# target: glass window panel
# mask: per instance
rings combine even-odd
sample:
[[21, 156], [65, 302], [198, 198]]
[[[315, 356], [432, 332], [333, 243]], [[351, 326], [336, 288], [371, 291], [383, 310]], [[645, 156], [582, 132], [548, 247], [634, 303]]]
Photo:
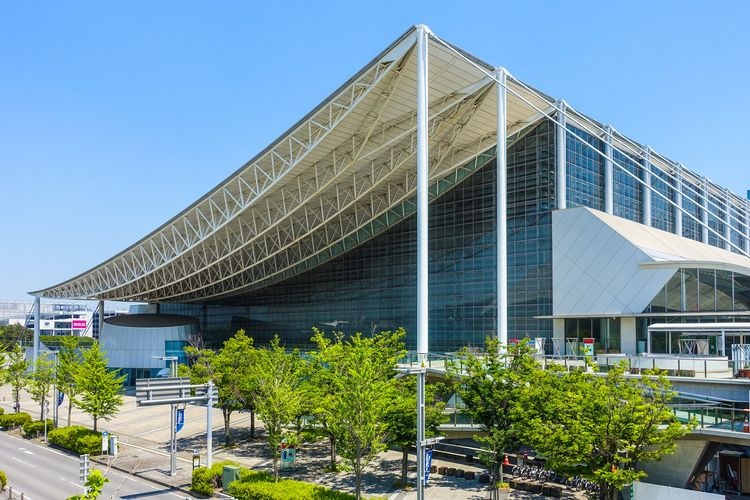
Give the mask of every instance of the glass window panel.
[[750, 276], [742, 275], [738, 273], [734, 273], [734, 300], [735, 310], [742, 311], [750, 310]]
[[707, 269], [698, 269], [699, 289], [699, 311], [715, 311], [716, 306], [715, 285], [715, 275], [713, 270]]

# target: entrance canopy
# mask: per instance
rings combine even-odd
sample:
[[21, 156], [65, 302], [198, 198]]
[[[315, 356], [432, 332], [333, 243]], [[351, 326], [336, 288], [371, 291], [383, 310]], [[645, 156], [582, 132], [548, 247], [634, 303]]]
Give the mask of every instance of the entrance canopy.
[[722, 355], [726, 355], [725, 350], [725, 341], [727, 336], [733, 337], [750, 335], [750, 323], [746, 322], [741, 323], [658, 323], [648, 326], [647, 333], [647, 352], [651, 354], [652, 334], [655, 332], [691, 334], [706, 336], [721, 336], [721, 349]]

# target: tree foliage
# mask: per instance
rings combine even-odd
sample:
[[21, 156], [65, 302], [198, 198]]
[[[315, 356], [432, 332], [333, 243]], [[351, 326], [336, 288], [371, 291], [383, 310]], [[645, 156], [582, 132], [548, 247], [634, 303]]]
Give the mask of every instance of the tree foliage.
[[5, 366], [3, 372], [3, 378], [5, 382], [9, 383], [11, 387], [14, 404], [15, 413], [20, 413], [20, 394], [21, 390], [27, 387], [29, 380], [29, 373], [28, 375], [29, 364], [26, 360], [24, 350], [18, 345], [14, 345], [5, 355]]
[[[387, 409], [386, 418], [388, 426], [388, 442], [399, 447], [402, 451], [401, 483], [404, 487], [407, 483], [408, 467], [408, 455], [410, 448], [416, 444], [417, 438], [417, 424], [416, 377], [409, 376], [397, 380], [395, 384], [394, 399]], [[446, 405], [441, 396], [447, 391], [442, 383], [427, 383], [425, 389], [425, 429], [427, 438], [437, 436], [437, 427], [448, 420], [443, 413]]]
[[59, 341], [59, 349], [57, 352], [57, 365], [55, 383], [59, 392], [67, 395], [68, 407], [67, 426], [71, 426], [71, 417], [73, 402], [79, 391], [76, 382], [76, 375], [82, 360], [82, 352], [80, 349], [80, 337], [68, 336], [62, 336]]
[[449, 373], [452, 378], [456, 392], [465, 405], [465, 411], [474, 421], [480, 425], [485, 434], [476, 436], [476, 440], [484, 445], [487, 451], [479, 457], [492, 472], [495, 484], [501, 480], [501, 466], [504, 453], [517, 448], [519, 427], [525, 425], [514, 418], [514, 412], [518, 406], [522, 396], [524, 387], [541, 371], [531, 354], [531, 347], [525, 342], [508, 346], [506, 352], [495, 339], [487, 339], [486, 344], [486, 353], [476, 354], [464, 349], [459, 352], [460, 364], [448, 366]]
[[324, 411], [328, 414], [328, 424], [336, 438], [338, 451], [346, 463], [352, 468], [355, 475], [355, 496], [361, 499], [361, 482], [363, 469], [385, 448], [388, 432], [386, 416], [389, 405], [393, 402], [395, 389], [395, 369], [397, 361], [404, 353], [404, 330], [400, 329], [394, 332], [381, 332], [371, 337], [365, 337], [359, 332], [346, 341], [340, 333], [330, 340], [317, 330], [313, 340], [319, 349], [313, 354], [321, 365], [330, 370], [331, 396]]
[[45, 403], [50, 404], [46, 401], [54, 381], [54, 363], [45, 356], [40, 354], [37, 359], [34, 369], [30, 377], [29, 392], [33, 401], [40, 405], [40, 420], [46, 419], [44, 408]]
[[667, 404], [674, 395], [664, 373], [645, 373], [638, 378], [625, 376], [625, 364], [614, 367], [604, 376], [581, 372], [560, 373], [548, 372], [528, 387], [524, 403], [518, 407], [516, 416], [524, 422], [524, 437], [536, 450], [547, 458], [549, 466], [561, 472], [580, 475], [600, 483], [603, 499], [614, 499], [618, 490], [647, 475], [637, 467], [642, 463], [657, 460], [675, 450], [675, 441], [689, 432], [692, 426], [679, 423]]
[[231, 442], [230, 426], [232, 412], [249, 409], [254, 412], [255, 394], [253, 383], [253, 368], [255, 360], [255, 351], [252, 338], [247, 336], [244, 330], [239, 330], [233, 337], [225, 341], [222, 348], [218, 351], [192, 346], [186, 347], [185, 351], [192, 362], [190, 369], [181, 367], [183, 373], [188, 372], [192, 383], [197, 384], [213, 380], [218, 392], [218, 406], [221, 410], [223, 415], [226, 445]]
[[9, 351], [23, 343], [30, 342], [33, 337], [33, 331], [27, 328], [24, 325], [14, 324], [8, 325], [0, 325], [0, 351]]
[[89, 474], [85, 483], [86, 493], [82, 495], [76, 495], [68, 498], [67, 500], [97, 500], [100, 496], [103, 490], [105, 484], [109, 481], [99, 469], [93, 469], [90, 474]]
[[123, 385], [126, 375], [119, 375], [115, 372], [108, 369], [104, 351], [101, 350], [99, 343], [95, 342], [90, 349], [83, 353], [81, 363], [74, 376], [75, 383], [79, 392], [74, 401], [75, 405], [93, 418], [95, 432], [98, 428], [98, 419], [110, 420], [119, 410], [123, 403], [122, 392]]
[[302, 403], [301, 378], [301, 362], [298, 351], [287, 353], [280, 343], [279, 337], [275, 337], [268, 348], [257, 350], [257, 362], [253, 377], [258, 396], [256, 409], [265, 426], [269, 449], [273, 457], [273, 466], [275, 481], [279, 479], [279, 461], [281, 454], [281, 445], [284, 438], [284, 430], [297, 416]]

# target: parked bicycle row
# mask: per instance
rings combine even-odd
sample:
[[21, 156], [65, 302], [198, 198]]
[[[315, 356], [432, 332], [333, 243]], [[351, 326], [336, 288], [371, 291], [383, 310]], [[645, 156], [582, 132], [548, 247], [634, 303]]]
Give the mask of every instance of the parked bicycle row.
[[515, 465], [511, 471], [514, 477], [535, 481], [556, 483], [578, 491], [586, 491], [592, 493], [598, 493], [599, 489], [599, 484], [578, 476], [571, 477], [558, 474], [554, 471], [538, 465]]

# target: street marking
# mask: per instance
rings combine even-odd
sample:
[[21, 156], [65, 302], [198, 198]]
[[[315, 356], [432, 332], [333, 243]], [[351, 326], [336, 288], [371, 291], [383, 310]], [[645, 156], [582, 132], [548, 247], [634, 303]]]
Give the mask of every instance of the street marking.
[[20, 459], [15, 457], [11, 457], [11, 459], [15, 460], [28, 466], [34, 468], [36, 468], [37, 467], [33, 465]]
[[34, 455], [34, 453], [32, 451], [24, 449], [25, 450], [21, 450], [25, 453], [32, 455]]

